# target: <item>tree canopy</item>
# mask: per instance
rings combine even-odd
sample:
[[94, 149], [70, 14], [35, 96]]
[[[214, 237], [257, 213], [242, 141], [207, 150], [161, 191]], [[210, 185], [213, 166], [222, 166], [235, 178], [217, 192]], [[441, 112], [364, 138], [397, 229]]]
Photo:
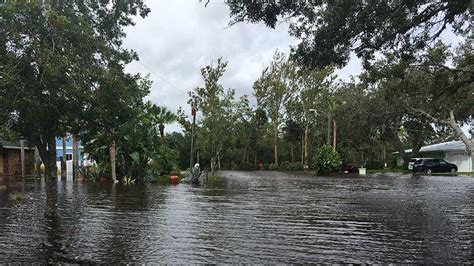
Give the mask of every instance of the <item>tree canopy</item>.
[[464, 36], [470, 34], [470, 15], [471, 1], [467, 0], [457, 1], [450, 0], [434, 1], [418, 0], [410, 1], [355, 1], [344, 0], [340, 1], [227, 1], [230, 10], [231, 24], [245, 21], [253, 23], [264, 22], [269, 28], [274, 28], [279, 21], [286, 20], [290, 25], [290, 33], [301, 41], [292, 51], [293, 58], [304, 65], [312, 67], [322, 67], [333, 63], [339, 66], [346, 64], [352, 51], [364, 60], [366, 68], [370, 66], [369, 62], [374, 59], [374, 53], [378, 51], [383, 52], [395, 50], [397, 56], [410, 56], [415, 52], [426, 47], [432, 42], [438, 39], [443, 31], [447, 29]]

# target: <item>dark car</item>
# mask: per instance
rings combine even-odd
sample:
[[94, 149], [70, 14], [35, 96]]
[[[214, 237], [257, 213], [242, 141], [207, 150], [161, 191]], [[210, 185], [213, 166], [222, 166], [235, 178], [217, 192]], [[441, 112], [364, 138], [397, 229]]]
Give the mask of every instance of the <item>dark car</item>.
[[357, 167], [353, 164], [345, 164], [341, 169], [342, 172], [347, 173], [358, 173], [358, 167]]
[[434, 172], [457, 172], [458, 168], [455, 164], [449, 163], [441, 159], [428, 159], [424, 158], [426, 159], [420, 159], [415, 162], [413, 166], [413, 171], [416, 172], [421, 172], [425, 173], [430, 174]]

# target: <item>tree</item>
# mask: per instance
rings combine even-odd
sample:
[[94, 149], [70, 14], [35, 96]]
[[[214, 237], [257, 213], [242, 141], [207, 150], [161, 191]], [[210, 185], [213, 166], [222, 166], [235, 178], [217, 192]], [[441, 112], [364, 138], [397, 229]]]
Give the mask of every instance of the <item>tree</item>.
[[7, 82], [0, 83], [0, 113], [7, 114], [6, 119], [0, 121], [2, 125], [22, 136], [37, 147], [46, 169], [46, 176], [56, 177], [56, 154], [55, 139], [70, 130], [77, 134], [82, 128], [85, 110], [90, 107], [90, 97], [104, 69], [108, 68], [110, 63], [126, 64], [137, 57], [135, 53], [125, 50], [121, 47], [124, 27], [133, 25], [132, 16], [138, 15], [145, 17], [149, 11], [141, 0], [123, 1], [58, 1], [23, 0], [19, 1], [8, 1], [0, 7], [0, 20], [2, 24], [0, 31], [0, 72], [7, 77]]
[[[469, 151], [474, 151], [474, 142], [462, 132], [461, 125], [470, 123], [474, 110], [473, 78], [474, 70], [474, 63], [471, 43], [467, 42], [456, 49], [455, 55], [443, 43], [438, 43], [422, 54], [416, 59], [398, 59], [390, 54], [376, 64], [371, 72], [375, 80], [384, 80], [392, 84], [387, 89], [392, 100], [399, 102], [404, 113], [408, 115], [422, 117], [430, 122], [451, 127], [459, 139], [465, 143]], [[452, 67], [448, 63], [451, 59], [454, 64]]]
[[346, 64], [352, 51], [365, 60], [365, 67], [369, 66], [368, 62], [374, 59], [374, 52], [379, 51], [396, 51], [398, 56], [408, 56], [418, 50], [423, 49], [431, 42], [438, 39], [443, 31], [447, 29], [452, 29], [454, 33], [466, 36], [470, 34], [470, 1], [466, 0], [456, 1], [447, 0], [439, 1], [427, 1], [423, 0], [407, 1], [344, 1], [228, 1], [231, 18], [230, 25], [244, 21], [253, 23], [264, 22], [269, 28], [274, 28], [281, 17], [290, 23], [290, 34], [301, 40], [300, 44], [292, 50], [293, 57], [305, 66], [314, 67], [326, 66], [334, 63], [340, 67]]
[[286, 103], [292, 95], [292, 88], [289, 84], [290, 80], [289, 81], [290, 76], [288, 70], [288, 64], [286, 56], [284, 54], [277, 51], [274, 55], [273, 60], [268, 67], [265, 68], [260, 77], [253, 85], [254, 94], [257, 99], [258, 106], [266, 110], [272, 122], [273, 131], [274, 161], [275, 165], [278, 165], [278, 150], [279, 128], [282, 115], [282, 111]]
[[[201, 69], [201, 74], [204, 82], [204, 86], [195, 88], [190, 95], [189, 103], [196, 104], [199, 111], [202, 112], [202, 118], [198, 123], [196, 131], [197, 131], [199, 151], [201, 153], [210, 160], [211, 170], [213, 173], [216, 168], [221, 169], [221, 161], [228, 147], [231, 135], [227, 132], [232, 132], [236, 120], [234, 96], [235, 92], [231, 89], [225, 90], [219, 81], [226, 69], [227, 63], [219, 57], [215, 66], [211, 64], [206, 66]], [[185, 115], [181, 114], [183, 125], [189, 125]]]

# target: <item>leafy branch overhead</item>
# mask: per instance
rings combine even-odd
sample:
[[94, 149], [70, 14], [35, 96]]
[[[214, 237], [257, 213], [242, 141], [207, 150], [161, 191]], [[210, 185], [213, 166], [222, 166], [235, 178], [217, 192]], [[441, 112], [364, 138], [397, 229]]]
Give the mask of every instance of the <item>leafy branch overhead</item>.
[[341, 1], [228, 1], [226, 5], [230, 7], [231, 25], [244, 21], [253, 23], [264, 22], [269, 28], [275, 28], [279, 21], [287, 21], [290, 25], [290, 34], [301, 41], [292, 51], [293, 58], [304, 65], [315, 68], [329, 65], [333, 63], [339, 66], [345, 65], [349, 59], [350, 53], [354, 52], [364, 60], [365, 67], [369, 67], [374, 58], [374, 53], [395, 50], [398, 57], [409, 57], [416, 52], [424, 49], [432, 42], [440, 38], [441, 33], [450, 28], [454, 33], [467, 37], [470, 33], [471, 1], [467, 0], [453, 1], [449, 0], [435, 1], [416, 0], [412, 1], [355, 1], [343, 0]]

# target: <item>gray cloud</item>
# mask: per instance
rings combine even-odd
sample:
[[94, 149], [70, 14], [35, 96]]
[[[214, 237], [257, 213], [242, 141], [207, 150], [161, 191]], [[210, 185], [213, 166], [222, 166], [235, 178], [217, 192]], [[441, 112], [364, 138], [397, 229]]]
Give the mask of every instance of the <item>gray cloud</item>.
[[[127, 37], [124, 43], [127, 48], [135, 50], [139, 54], [140, 62], [131, 63], [126, 70], [133, 73], [150, 73], [153, 84], [149, 98], [154, 103], [164, 106], [173, 111], [177, 110], [179, 106], [190, 109], [187, 105], [187, 92], [193, 88], [202, 84], [200, 73], [200, 68], [214, 61], [221, 56], [229, 62], [226, 72], [222, 79], [223, 87], [235, 89], [237, 97], [246, 94], [250, 96], [251, 102], [255, 102], [252, 96], [252, 84], [259, 77], [264, 66], [270, 62], [276, 49], [288, 53], [291, 46], [297, 44], [297, 40], [288, 35], [288, 28], [287, 24], [280, 24], [274, 31], [261, 24], [255, 24], [241, 23], [227, 28], [229, 20], [228, 9], [224, 2], [211, 1], [207, 7], [197, 0], [176, 1], [168, 0], [155, 1], [148, 0], [147, 5], [151, 8], [151, 12], [146, 19], [136, 18], [136, 26], [127, 29]], [[354, 59], [344, 68], [336, 72], [342, 80], [348, 79], [350, 75], [357, 75], [361, 70], [360, 60]], [[169, 126], [169, 130], [182, 131], [177, 124]]]

